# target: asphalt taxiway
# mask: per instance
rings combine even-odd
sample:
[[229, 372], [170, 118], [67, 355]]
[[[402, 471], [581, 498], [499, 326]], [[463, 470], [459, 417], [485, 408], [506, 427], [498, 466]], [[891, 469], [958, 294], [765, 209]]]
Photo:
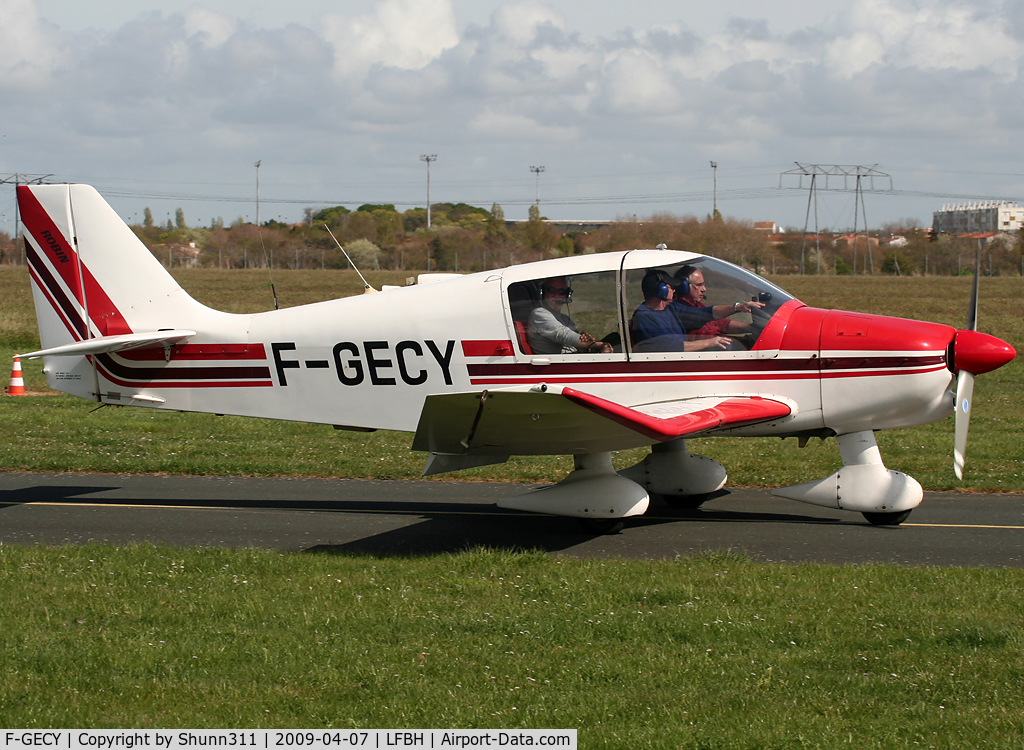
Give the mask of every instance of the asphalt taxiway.
[[654, 501], [644, 517], [628, 519], [622, 533], [604, 536], [585, 535], [576, 520], [498, 509], [497, 499], [530, 490], [530, 486], [500, 483], [286, 478], [261, 478], [8, 473], [0, 475], [0, 544], [150, 543], [174, 546], [258, 547], [293, 552], [344, 552], [398, 555], [452, 552], [480, 546], [505, 549], [533, 549], [579, 557], [669, 558], [702, 552], [732, 550], [763, 561], [853, 563], [882, 562], [906, 565], [1024, 567], [1024, 495], [926, 493], [923, 504], [899, 527], [871, 527], [861, 515], [773, 498], [768, 490], [732, 489], [721, 493], [698, 510], [682, 511]]

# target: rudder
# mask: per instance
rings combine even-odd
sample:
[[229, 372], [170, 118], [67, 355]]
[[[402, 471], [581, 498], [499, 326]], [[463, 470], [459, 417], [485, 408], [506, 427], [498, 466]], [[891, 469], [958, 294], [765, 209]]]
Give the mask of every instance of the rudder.
[[[90, 339], [167, 328], [170, 311], [203, 307], [190, 298], [92, 186], [62, 184], [18, 186], [18, 207], [25, 226], [26, 248], [42, 348], [49, 349]], [[50, 387], [94, 400], [96, 392], [92, 364], [85, 356], [61, 356], [54, 367], [45, 367]]]

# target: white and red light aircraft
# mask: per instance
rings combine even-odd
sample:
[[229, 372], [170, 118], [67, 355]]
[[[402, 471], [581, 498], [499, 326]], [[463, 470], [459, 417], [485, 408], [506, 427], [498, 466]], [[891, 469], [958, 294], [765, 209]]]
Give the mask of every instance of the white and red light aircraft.
[[[962, 473], [974, 376], [1009, 363], [1016, 351], [1003, 341], [976, 331], [977, 276], [968, 327], [962, 330], [926, 322], [808, 307], [761, 277], [719, 259], [668, 250], [639, 250], [548, 260], [409, 286], [281, 310], [242, 315], [216, 311], [195, 301], [181, 288], [95, 190], [83, 184], [18, 187], [42, 350], [18, 356], [43, 359], [49, 387], [105, 404], [305, 421], [358, 430], [390, 429], [415, 433], [412, 449], [429, 452], [425, 475], [502, 462], [511, 455], [572, 454], [576, 469], [560, 483], [501, 502], [504, 507], [579, 517], [592, 532], [617, 531], [625, 517], [643, 514], [653, 493], [675, 505], [695, 507], [726, 483], [726, 469], [714, 460], [688, 452], [685, 439], [708, 436], [836, 437], [844, 466], [827, 478], [774, 490], [774, 495], [860, 513], [874, 524], [899, 524], [924, 497], [918, 481], [883, 465], [873, 432], [940, 421], [955, 410], [955, 471]], [[765, 305], [741, 316], [748, 330], [725, 351], [650, 351], [630, 341], [630, 318], [643, 299], [640, 282], [651, 268], [672, 273], [687, 264], [703, 271], [711, 305], [758, 300]], [[522, 331], [544, 279], [568, 277], [573, 289], [569, 313], [579, 327], [613, 344], [611, 353], [533, 354]], [[617, 472], [612, 464], [611, 451], [650, 445], [653, 450], [642, 463]]]

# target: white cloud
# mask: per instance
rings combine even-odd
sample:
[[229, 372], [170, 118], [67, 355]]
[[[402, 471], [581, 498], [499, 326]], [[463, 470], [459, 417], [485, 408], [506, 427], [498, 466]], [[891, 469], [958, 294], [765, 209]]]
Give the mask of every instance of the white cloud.
[[871, 66], [883, 62], [886, 50], [881, 35], [873, 31], [867, 30], [853, 33], [835, 40], [828, 46], [826, 60], [829, 66], [837, 72], [840, 77], [848, 79], [864, 71]]
[[961, 71], [988, 68], [1002, 75], [1013, 74], [1021, 54], [1021, 45], [1009, 35], [1012, 30], [1011, 19], [996, 13], [986, 13], [969, 4], [936, 2], [921, 5], [893, 0], [859, 0], [850, 9], [840, 25], [851, 29], [847, 34], [839, 34], [829, 47], [829, 62], [845, 77], [861, 72], [873, 64], [888, 65], [897, 68], [915, 67]]
[[259, 144], [255, 134], [247, 130], [225, 126], [217, 126], [208, 129], [201, 133], [203, 143], [214, 149], [230, 152], [238, 151], [239, 149], [248, 150], [255, 149]]
[[681, 164], [694, 159], [791, 161], [797, 159], [839, 163], [972, 159], [975, 172], [996, 144], [1014, 143], [1024, 119], [1024, 100], [1018, 92], [1024, 45], [1011, 35], [1023, 28], [1010, 5], [998, 6], [987, 0], [922, 0], [854, 0], [836, 19], [797, 32], [777, 34], [766, 21], [738, 18], [713, 34], [695, 32], [680, 21], [648, 29], [615, 29], [603, 37], [579, 35], [559, 12], [537, 0], [508, 1], [495, 9], [488, 22], [457, 29], [451, 0], [379, 0], [363, 14], [328, 14], [319, 25], [266, 28], [209, 9], [209, 0], [178, 13], [143, 12], [116, 31], [61, 32], [40, 18], [34, 0], [0, 0], [0, 90], [5, 91], [6, 137], [35, 171], [68, 172], [67, 165], [101, 162], [106, 169], [132, 170], [136, 153], [181, 169], [225, 171], [223, 164], [292, 155], [336, 172], [354, 163], [413, 162], [420, 152], [443, 152], [443, 175], [474, 168], [484, 152], [491, 170], [501, 170], [500, 160], [536, 159], [554, 172], [593, 169], [595, 153], [609, 166]]
[[562, 84], [575, 84], [594, 74], [600, 65], [601, 57], [596, 50], [578, 45], [546, 45], [531, 51], [531, 57], [543, 65], [545, 78], [550, 81]]
[[646, 119], [653, 115], [658, 117], [668, 112], [676, 112], [682, 104], [680, 93], [665, 68], [663, 60], [642, 50], [630, 49], [619, 51], [612, 55], [605, 65], [607, 100], [612, 110], [640, 119]]
[[53, 25], [40, 18], [35, 0], [0, 0], [0, 89], [27, 89], [48, 85], [53, 72], [63, 62], [66, 37]]
[[536, 37], [541, 29], [546, 26], [564, 32], [567, 27], [566, 19], [550, 6], [536, 0], [519, 0], [504, 3], [495, 10], [491, 19], [491, 27], [499, 34], [515, 44], [523, 46], [530, 44]]
[[216, 47], [225, 43], [235, 32], [237, 25], [235, 20], [223, 14], [197, 6], [190, 7], [185, 13], [185, 34], [191, 38], [196, 37], [205, 47]]
[[343, 77], [361, 77], [374, 64], [412, 70], [422, 68], [459, 42], [451, 0], [380, 0], [376, 5], [373, 13], [351, 17], [333, 13], [325, 15], [323, 20], [324, 36], [333, 46], [335, 51], [335, 72]]
[[476, 135], [503, 142], [565, 142], [577, 139], [581, 133], [577, 126], [545, 125], [524, 114], [513, 112], [503, 112], [489, 108], [476, 116], [469, 124], [469, 129]]

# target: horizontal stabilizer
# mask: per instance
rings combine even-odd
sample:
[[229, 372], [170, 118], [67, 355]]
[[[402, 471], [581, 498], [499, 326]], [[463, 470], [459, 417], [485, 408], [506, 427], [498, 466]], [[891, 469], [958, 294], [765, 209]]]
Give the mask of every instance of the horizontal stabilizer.
[[81, 356], [115, 352], [140, 348], [160, 346], [172, 346], [196, 335], [196, 331], [184, 330], [163, 330], [154, 332], [124, 334], [99, 337], [15, 356], [26, 360], [52, 356]]

